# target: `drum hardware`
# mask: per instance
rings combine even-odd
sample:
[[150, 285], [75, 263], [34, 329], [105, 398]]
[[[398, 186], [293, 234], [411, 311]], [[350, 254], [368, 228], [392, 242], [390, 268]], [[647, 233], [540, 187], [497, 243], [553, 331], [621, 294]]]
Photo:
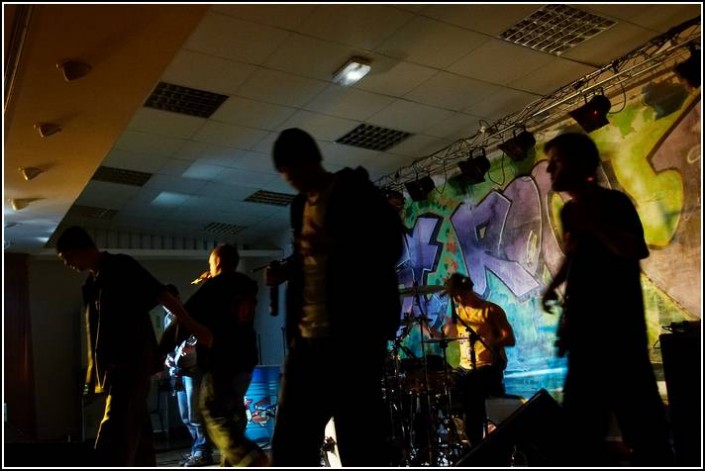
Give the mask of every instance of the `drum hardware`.
[[415, 296], [431, 294], [439, 292], [444, 291], [444, 285], [415, 285], [415, 286], [404, 288], [399, 290], [400, 296]]

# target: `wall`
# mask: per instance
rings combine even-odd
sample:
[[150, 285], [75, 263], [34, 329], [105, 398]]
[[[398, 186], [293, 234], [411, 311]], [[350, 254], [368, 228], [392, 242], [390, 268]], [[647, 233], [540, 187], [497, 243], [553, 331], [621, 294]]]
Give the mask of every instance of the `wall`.
[[[38, 440], [79, 440], [82, 435], [82, 427], [80, 395], [85, 365], [85, 338], [82, 313], [81, 286], [86, 275], [69, 270], [55, 257], [33, 257], [30, 263], [29, 283], [35, 371]], [[273, 250], [271, 256], [254, 258], [243, 255], [239, 269], [259, 282], [259, 289], [256, 326], [260, 341], [261, 363], [267, 365], [280, 365], [283, 360], [283, 348], [281, 340], [281, 328], [284, 316], [273, 317], [268, 314], [269, 290], [263, 286], [263, 271], [251, 273], [253, 269], [281, 256]], [[198, 288], [188, 283], [207, 269], [208, 252], [204, 252], [203, 258], [199, 260], [189, 259], [138, 259], [161, 282], [175, 284], [180, 290], [183, 299], [187, 299]], [[86, 436], [92, 435], [102, 412], [99, 404], [86, 409]], [[161, 321], [163, 314], [159, 307], [151, 312], [157, 332], [161, 333]], [[179, 424], [176, 406], [172, 403], [169, 425]], [[155, 415], [154, 420], [155, 429], [160, 428]]]
[[[529, 396], [541, 388], [556, 392], [561, 388], [565, 372], [565, 360], [555, 358], [553, 346], [557, 316], [542, 311], [540, 294], [557, 270], [562, 256], [559, 212], [565, 196], [552, 193], [542, 144], [564, 130], [581, 130], [572, 119], [564, 119], [536, 133], [536, 152], [521, 162], [497, 155], [490, 156], [492, 164], [483, 184], [468, 185], [456, 179], [436, 180], [436, 188], [424, 202], [407, 201], [403, 214], [407, 229], [407, 254], [401, 265], [400, 282], [409, 287], [415, 281], [422, 285], [440, 285], [449, 274], [458, 271], [469, 275], [475, 282], [475, 290], [486, 298], [504, 307], [517, 335], [517, 346], [508, 349], [507, 392]], [[645, 86], [611, 99], [613, 112], [608, 117], [610, 124], [591, 133], [602, 155], [601, 184], [624, 191], [635, 203], [643, 224], [651, 255], [642, 264], [642, 276], [650, 343], [655, 347], [663, 326], [675, 321], [701, 319], [701, 232], [700, 95], [696, 92], [688, 92], [672, 77], [663, 77], [662, 87]], [[420, 306], [414, 306], [411, 297], [404, 300], [403, 313], [418, 312], [420, 307], [430, 319], [431, 328], [440, 330], [450, 312], [447, 298], [433, 294], [424, 296]], [[417, 324], [413, 322], [407, 332], [401, 330], [402, 344], [419, 356], [421, 335]], [[598, 341], [600, 330], [609, 328], [610, 322], [595, 312], [595, 334]], [[456, 365], [458, 353], [457, 346], [448, 349], [448, 362]], [[676, 110], [671, 113], [653, 104], [669, 101]], [[442, 354], [437, 344], [428, 346], [427, 353]], [[660, 352], [654, 350], [653, 359], [660, 360]]]

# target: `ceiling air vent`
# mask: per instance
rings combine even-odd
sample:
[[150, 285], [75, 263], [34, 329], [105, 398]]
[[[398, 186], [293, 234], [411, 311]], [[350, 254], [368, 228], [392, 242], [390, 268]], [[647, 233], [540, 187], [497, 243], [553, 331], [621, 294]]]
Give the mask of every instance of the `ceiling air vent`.
[[67, 216], [68, 217], [88, 218], [93, 219], [110, 220], [117, 214], [118, 210], [111, 209], [88, 206], [80, 205], [73, 205], [69, 210]]
[[411, 133], [364, 124], [361, 124], [342, 137], [335, 141], [337, 143], [374, 150], [385, 151], [398, 144], [409, 137]]
[[292, 202], [296, 195], [260, 190], [247, 197], [244, 201], [281, 206], [287, 206]]
[[153, 93], [149, 96], [144, 106], [157, 109], [199, 117], [209, 118], [229, 96], [224, 95], [163, 82], [159, 82]]
[[509, 42], [547, 53], [559, 55], [615, 25], [615, 21], [567, 6], [556, 4], [550, 4], [543, 7], [500, 34], [498, 37]]
[[148, 173], [131, 170], [102, 166], [100, 166], [92, 178], [92, 180], [136, 186], [142, 186], [151, 178], [152, 174]]
[[246, 228], [245, 227], [232, 224], [213, 222], [206, 225], [203, 229], [203, 231], [219, 235], [232, 235], [236, 234]]

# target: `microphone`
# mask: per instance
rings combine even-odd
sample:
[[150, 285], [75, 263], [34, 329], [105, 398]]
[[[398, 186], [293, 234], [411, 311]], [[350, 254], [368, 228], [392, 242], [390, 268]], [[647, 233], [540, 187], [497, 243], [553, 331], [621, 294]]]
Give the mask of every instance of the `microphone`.
[[270, 315], [274, 316], [278, 316], [279, 312], [279, 286], [271, 286], [270, 289], [270, 302], [269, 307]]
[[190, 284], [197, 285], [210, 278], [210, 273], [209, 271], [205, 271], [190, 283]]

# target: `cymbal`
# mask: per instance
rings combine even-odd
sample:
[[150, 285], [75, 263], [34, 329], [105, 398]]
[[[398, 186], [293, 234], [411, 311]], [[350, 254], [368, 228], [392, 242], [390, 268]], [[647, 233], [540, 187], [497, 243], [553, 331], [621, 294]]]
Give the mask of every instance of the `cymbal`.
[[444, 285], [423, 285], [421, 286], [412, 287], [404, 288], [399, 290], [399, 294], [402, 296], [415, 295], [420, 295], [431, 294], [437, 292], [444, 291]]
[[469, 337], [445, 337], [443, 338], [436, 338], [424, 339], [424, 342], [439, 343], [446, 341], [444, 342], [463, 340], [469, 340]]

